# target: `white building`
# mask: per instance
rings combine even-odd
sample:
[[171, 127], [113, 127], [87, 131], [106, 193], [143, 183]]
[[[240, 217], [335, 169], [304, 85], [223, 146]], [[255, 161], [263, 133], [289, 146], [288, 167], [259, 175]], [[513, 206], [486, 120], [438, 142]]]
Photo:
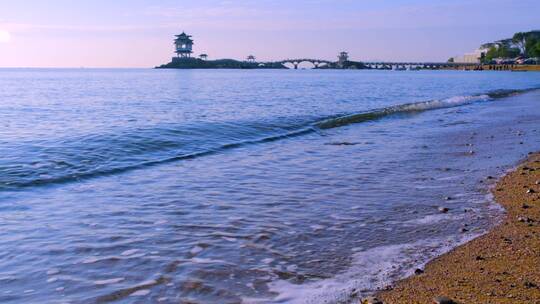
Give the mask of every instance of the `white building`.
[[457, 63], [480, 63], [480, 60], [482, 56], [482, 54], [484, 54], [488, 51], [484, 49], [478, 49], [471, 53], [467, 53], [461, 56], [453, 57], [454, 62]]

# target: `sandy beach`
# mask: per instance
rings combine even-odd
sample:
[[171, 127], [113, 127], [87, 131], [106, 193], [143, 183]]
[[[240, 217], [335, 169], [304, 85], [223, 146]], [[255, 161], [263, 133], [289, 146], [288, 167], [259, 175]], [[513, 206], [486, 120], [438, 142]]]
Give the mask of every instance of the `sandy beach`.
[[433, 300], [437, 297], [446, 297], [457, 303], [540, 303], [540, 154], [533, 154], [516, 169], [502, 178], [493, 189], [495, 200], [506, 209], [506, 215], [502, 222], [490, 232], [464, 245], [460, 246], [427, 264], [425, 269], [417, 271], [418, 274], [398, 282], [391, 290], [381, 292], [377, 297], [385, 303], [440, 303]]

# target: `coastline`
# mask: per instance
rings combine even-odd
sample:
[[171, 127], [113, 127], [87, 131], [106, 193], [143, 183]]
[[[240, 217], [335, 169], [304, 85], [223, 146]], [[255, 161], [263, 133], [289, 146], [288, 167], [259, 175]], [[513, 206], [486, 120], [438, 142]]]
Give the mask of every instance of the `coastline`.
[[385, 303], [434, 303], [434, 298], [444, 296], [458, 303], [540, 303], [540, 235], [540, 173], [540, 153], [532, 154], [514, 170], [500, 179], [492, 191], [495, 199], [506, 211], [503, 221], [487, 233], [429, 262], [419, 274], [398, 281], [391, 289], [379, 292], [376, 296]]

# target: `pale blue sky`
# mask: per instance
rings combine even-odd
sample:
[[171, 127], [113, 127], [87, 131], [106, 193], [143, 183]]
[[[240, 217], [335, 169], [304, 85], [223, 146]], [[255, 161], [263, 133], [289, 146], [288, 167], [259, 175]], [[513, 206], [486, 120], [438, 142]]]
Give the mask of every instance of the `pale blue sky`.
[[471, 51], [483, 43], [511, 36], [514, 32], [540, 29], [540, 0], [523, 0], [519, 1], [499, 0], [457, 0], [451, 1], [429, 0], [315, 0], [311, 1], [283, 0], [242, 0], [236, 1], [202, 0], [196, 1], [116, 0], [0, 0], [0, 67], [151, 67], [169, 61], [173, 53], [172, 38], [183, 30], [195, 37], [195, 54], [206, 53], [212, 58], [231, 58], [242, 59], [251, 53], [261, 60], [272, 60], [293, 57], [313, 57], [333, 60], [339, 51], [347, 50], [354, 60], [410, 60], [443, 61], [452, 56]]

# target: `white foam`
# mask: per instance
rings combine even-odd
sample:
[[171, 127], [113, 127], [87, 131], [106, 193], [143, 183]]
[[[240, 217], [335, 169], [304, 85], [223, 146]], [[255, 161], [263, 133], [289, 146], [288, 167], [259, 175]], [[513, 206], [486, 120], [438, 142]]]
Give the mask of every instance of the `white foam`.
[[82, 264], [91, 264], [96, 262], [100, 260], [98, 257], [90, 257], [82, 261]]
[[436, 100], [424, 102], [416, 103], [400, 106], [400, 111], [422, 111], [426, 110], [444, 108], [451, 107], [468, 104], [479, 101], [486, 101], [492, 99], [487, 95], [480, 95], [478, 96], [457, 96], [441, 100]]
[[201, 258], [194, 258], [196, 257], [192, 258], [191, 257], [190, 261], [197, 264], [218, 264], [231, 265], [231, 263], [225, 262], [227, 261], [217, 259]]
[[399, 279], [411, 274], [413, 270], [424, 265], [429, 260], [448, 251], [455, 246], [477, 236], [475, 235], [451, 237], [447, 239], [429, 240], [424, 240], [409, 244], [405, 244], [382, 246], [374, 248], [354, 254], [351, 267], [346, 271], [337, 275], [333, 278], [297, 284], [284, 280], [279, 280], [269, 284], [270, 290], [279, 294], [270, 303], [289, 303], [293, 304], [316, 303], [346, 303], [352, 300], [351, 296], [353, 290], [362, 291], [364, 296], [386, 286]]
[[94, 281], [94, 284], [97, 285], [106, 285], [119, 283], [125, 280], [125, 278], [121, 277], [120, 278], [116, 278], [110, 279], [100, 280]]
[[138, 252], [140, 250], [136, 249], [130, 249], [132, 250], [127, 250], [121, 253], [122, 256], [127, 256], [132, 255]]
[[406, 226], [427, 225], [428, 225], [436, 223], [439, 223], [447, 221], [454, 220], [458, 219], [458, 217], [449, 215], [447, 214], [431, 214], [421, 218], [409, 220], [402, 223]]
[[143, 290], [139, 290], [131, 294], [130, 296], [145, 296], [149, 294], [150, 294], [151, 291], [147, 289], [141, 289]]
[[60, 273], [60, 270], [57, 268], [53, 268], [47, 271], [47, 275], [54, 275]]
[[204, 248], [198, 245], [195, 246], [195, 247], [190, 250], [190, 252], [192, 255], [196, 255], [204, 250]]

